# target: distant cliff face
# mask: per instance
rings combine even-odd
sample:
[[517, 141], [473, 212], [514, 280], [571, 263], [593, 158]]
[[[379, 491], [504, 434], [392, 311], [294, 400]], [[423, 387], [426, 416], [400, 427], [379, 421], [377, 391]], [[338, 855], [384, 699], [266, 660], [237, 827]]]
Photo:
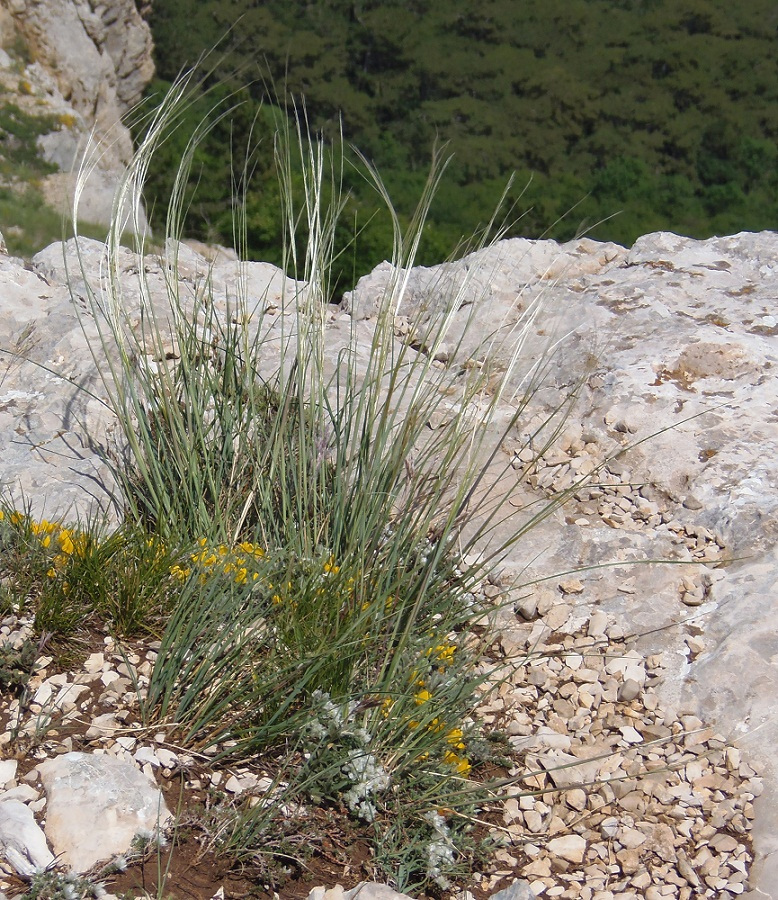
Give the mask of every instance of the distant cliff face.
[[72, 191], [71, 169], [77, 163], [90, 132], [101, 144], [101, 157], [81, 202], [82, 218], [100, 224], [108, 222], [116, 184], [132, 152], [132, 138], [120, 119], [141, 96], [154, 71], [151, 33], [133, 0], [0, 0], [0, 42], [5, 52], [0, 55], [0, 75], [5, 101], [21, 110], [23, 115], [39, 119], [37, 146], [44, 163], [57, 171], [48, 171], [39, 186], [48, 205], [60, 209]]

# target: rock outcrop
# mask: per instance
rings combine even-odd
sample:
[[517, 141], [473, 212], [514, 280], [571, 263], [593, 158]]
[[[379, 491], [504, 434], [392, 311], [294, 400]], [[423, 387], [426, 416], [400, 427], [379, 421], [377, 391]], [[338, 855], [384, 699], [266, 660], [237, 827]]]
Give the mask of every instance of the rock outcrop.
[[[552, 242], [506, 241], [452, 264], [410, 272], [409, 304], [429, 309], [441, 291], [460, 291], [460, 310], [439, 363], [452, 368], [482, 361], [491, 335], [509, 331], [539, 301], [526, 351], [526, 373], [550, 339], [557, 349], [525, 418], [503, 443], [501, 461], [526, 474], [515, 507], [568, 490], [570, 502], [531, 532], [505, 564], [505, 578], [514, 572], [533, 585], [517, 595], [517, 607], [528, 621], [563, 600], [564, 609], [531, 633], [539, 649], [559, 622], [601, 614], [635, 636], [634, 653], [654, 659], [658, 694], [671, 722], [703, 721], [734, 743], [765, 776], [765, 791], [755, 802], [755, 863], [751, 884], [762, 898], [778, 896], [778, 765], [773, 751], [778, 735], [774, 699], [778, 692], [778, 637], [776, 633], [778, 550], [778, 417], [777, 234], [761, 233], [697, 241], [662, 233], [642, 237], [631, 250], [584, 240], [560, 246]], [[63, 278], [62, 247], [52, 247], [34, 259], [31, 270], [11, 258], [0, 259], [0, 348], [17, 350], [0, 380], [0, 478], [11, 492], [23, 488], [37, 515], [82, 514], [105, 493], [106, 473], [94, 444], [105, 440], [112, 424], [103, 407], [79, 387], [101, 393], [88, 339], [80, 328]], [[392, 273], [385, 265], [359, 284], [340, 309], [331, 307], [327, 325], [333, 357], [355, 324], [359, 340], [370, 340], [375, 297]], [[296, 288], [272, 267], [259, 263], [245, 265], [248, 304]], [[554, 445], [537, 461], [543, 419], [573, 391], [579, 395]], [[216, 297], [234, 294], [240, 270], [234, 261], [218, 260], [210, 271]], [[205, 259], [184, 248], [180, 273], [185, 294], [201, 283], [209, 268]], [[101, 247], [89, 243], [84, 253], [85, 281], [99, 284]], [[138, 262], [128, 253], [123, 265], [127, 308], [132, 311]], [[264, 329], [280, 335], [284, 310], [266, 299]], [[398, 310], [398, 340], [410, 340], [424, 353], [424, 333], [409, 335], [403, 315], [413, 307]], [[150, 257], [143, 264], [153, 290], [164, 284], [164, 266]], [[623, 681], [623, 700], [641, 691], [637, 670]], [[508, 645], [515, 625], [497, 622]], [[576, 570], [575, 579], [536, 580]], [[74, 284], [76, 303], [85, 290], [78, 277]], [[32, 357], [46, 368], [21, 362]], [[289, 308], [284, 332], [294, 319]]]
[[[133, 148], [129, 132], [122, 122], [122, 117], [140, 98], [154, 71], [150, 29], [140, 15], [133, 0], [0, 0], [0, 37], [4, 50], [0, 63], [5, 99], [38, 117], [54, 116], [54, 127], [41, 136], [38, 142], [41, 155], [60, 170], [47, 176], [42, 187], [45, 199], [58, 210], [69, 203], [73, 186], [71, 171], [78, 164], [90, 140], [100, 146], [95, 168], [85, 188], [79, 214], [85, 222], [108, 224], [115, 191]], [[21, 57], [13, 51], [20, 46], [25, 49]]]

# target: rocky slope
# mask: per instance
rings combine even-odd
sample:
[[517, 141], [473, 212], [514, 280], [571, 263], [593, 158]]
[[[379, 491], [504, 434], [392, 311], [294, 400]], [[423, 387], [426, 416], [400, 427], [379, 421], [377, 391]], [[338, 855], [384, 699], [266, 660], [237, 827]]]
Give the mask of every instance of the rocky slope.
[[[756, 857], [750, 883], [753, 898], [778, 897], [776, 724], [774, 698], [778, 690], [778, 657], [775, 625], [778, 516], [778, 418], [778, 320], [774, 314], [778, 280], [778, 234], [764, 233], [696, 241], [662, 233], [642, 237], [631, 250], [584, 240], [560, 246], [552, 242], [506, 241], [453, 264], [410, 272], [410, 301], [431, 315], [440, 290], [461, 290], [461, 309], [451, 335], [471, 317], [464, 345], [440, 352], [440, 366], [482, 364], [492, 335], [509, 330], [535, 300], [543, 303], [524, 351], [526, 372], [549, 338], [558, 345], [544, 382], [519, 427], [502, 445], [502, 460], [525, 472], [524, 487], [511, 500], [518, 511], [596, 471], [594, 482], [574, 489], [568, 505], [529, 534], [505, 565], [527, 582], [578, 569], [577, 575], [539, 581], [516, 602], [522, 622], [514, 617], [495, 623], [503, 649], [551, 646], [590, 629], [593, 617], [616, 624], [610, 637], [635, 636], [618, 654], [636, 653], [629, 692], [644, 688], [646, 673], [670, 735], [699, 719], [713, 743], [710, 773], [692, 766], [684, 802], [692, 810], [723, 794], [716, 786], [737, 759], [720, 753], [720, 739], [733, 740], [745, 763], [765, 773], [764, 793], [752, 790], [739, 809], [753, 820]], [[0, 348], [16, 350], [0, 377], [0, 478], [17, 497], [23, 491], [38, 515], [83, 515], [98, 502], [108, 508], [110, 484], [93, 442], [107, 439], [112, 425], [103, 408], [80, 388], [99, 389], [94, 361], [65, 286], [62, 245], [52, 246], [35, 258], [31, 271], [12, 258], [0, 258]], [[331, 307], [326, 328], [333, 359], [355, 323], [360, 340], [370, 340], [374, 299], [390, 272], [385, 264], [359, 283], [340, 309]], [[585, 683], [571, 670], [535, 673], [532, 688], [567, 702], [577, 707], [545, 720], [543, 734], [560, 733], [588, 714], [577, 706]], [[526, 445], [542, 446], [533, 434], [547, 410], [559, 404], [575, 387], [579, 395], [558, 440], [537, 464]], [[246, 298], [275, 297], [294, 288], [279, 270], [256, 262], [245, 267]], [[127, 250], [121, 265], [128, 310], [137, 304], [136, 272], [141, 264], [154, 294], [162, 292], [164, 266], [151, 256], [140, 264]], [[235, 261], [219, 260], [211, 273], [216, 297], [234, 295], [240, 273]], [[182, 247], [180, 276], [187, 290], [202, 282], [209, 264], [195, 252]], [[84, 246], [84, 280], [99, 286], [102, 246], [92, 242]], [[702, 881], [700, 891], [655, 896], [743, 896], [744, 882], [719, 890]], [[270, 302], [263, 326], [280, 335], [284, 310]], [[530, 737], [539, 720], [530, 716], [514, 733]], [[407, 309], [396, 320], [398, 340], [407, 339]], [[515, 809], [517, 823], [528, 827], [527, 809]], [[703, 853], [709, 839], [697, 836], [695, 854]], [[605, 691], [621, 689], [595, 673]], [[86, 290], [81, 280], [74, 284], [76, 303]], [[42, 362], [47, 369], [21, 362], [23, 356]], [[423, 353], [423, 333], [411, 337]], [[506, 416], [517, 400], [505, 397]]]
[[[39, 186], [46, 203], [58, 212], [69, 203], [73, 185], [72, 170], [77, 167], [90, 140], [99, 147], [96, 163], [85, 190], [79, 216], [86, 222], [105, 224], [109, 221], [115, 190], [132, 152], [132, 141], [121, 117], [138, 101], [153, 74], [151, 33], [132, 0], [70, 0], [0, 0], [0, 80], [4, 93], [4, 103], [20, 110], [29, 126], [22, 137], [13, 124], [4, 124], [5, 137], [0, 156], [9, 142], [26, 140], [48, 168]], [[6, 176], [5, 186], [18, 190], [29, 188], [29, 178], [21, 186]], [[6, 231], [18, 223], [6, 220], [1, 224]]]

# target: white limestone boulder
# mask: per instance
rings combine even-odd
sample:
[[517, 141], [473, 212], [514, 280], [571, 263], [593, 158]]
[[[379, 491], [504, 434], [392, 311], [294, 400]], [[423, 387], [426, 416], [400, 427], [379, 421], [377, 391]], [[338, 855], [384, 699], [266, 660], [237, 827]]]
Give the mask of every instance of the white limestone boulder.
[[161, 792], [148, 778], [131, 764], [106, 755], [71, 752], [41, 763], [38, 768], [47, 799], [45, 832], [58, 858], [72, 870], [78, 873], [86, 872], [96, 864], [127, 852], [137, 835], [148, 837], [160, 834], [172, 818]]

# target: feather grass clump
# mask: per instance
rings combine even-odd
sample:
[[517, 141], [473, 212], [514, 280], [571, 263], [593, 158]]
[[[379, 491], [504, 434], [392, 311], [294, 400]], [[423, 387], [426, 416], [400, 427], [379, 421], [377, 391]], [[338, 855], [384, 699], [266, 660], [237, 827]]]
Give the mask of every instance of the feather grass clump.
[[[499, 323], [479, 340], [478, 365], [449, 365], [473, 333], [473, 318], [462, 311], [468, 279], [441, 285], [432, 305], [413, 313], [408, 304], [408, 282], [429, 208], [446, 164], [437, 158], [416, 212], [405, 230], [377, 172], [363, 162], [393, 221], [392, 273], [367, 334], [352, 320], [346, 339], [335, 344], [330, 289], [342, 197], [343, 160], [308, 133], [303, 117], [293, 127], [282, 121], [273, 137], [286, 227], [284, 261], [289, 280], [277, 314], [241, 280], [224, 313], [206, 276], [194, 296], [184, 296], [177, 270], [186, 188], [195, 149], [209, 126], [204, 122], [181, 160], [168, 213], [164, 247], [165, 297], [155, 296], [138, 264], [139, 318], [126, 307], [120, 241], [125, 225], [122, 210], [138, 210], [149, 160], [187, 102], [187, 80], [177, 84], [151, 120], [122, 185], [106, 250], [104, 288], [90, 292], [87, 314], [99, 333], [94, 351], [123, 440], [113, 465], [128, 524], [176, 556], [164, 589], [175, 594], [142, 705], [145, 724], [165, 726], [178, 742], [222, 760], [268, 759], [273, 783], [262, 802], [238, 812], [219, 832], [223, 846], [245, 859], [287, 854], [311, 804], [342, 809], [360, 824], [374, 849], [375, 863], [403, 889], [432, 880], [443, 887], [471, 859], [470, 815], [490, 794], [478, 773], [490, 745], [475, 712], [491, 678], [480, 662], [480, 640], [487, 614], [478, 587], [491, 567], [554, 507], [558, 498], [501, 533], [516, 514], [490, 487], [497, 478], [518, 477], [497, 453], [501, 442], [520, 422], [546, 363], [522, 373], [522, 348], [539, 310], [535, 304], [510, 328]], [[236, 201], [236, 244], [246, 229]], [[396, 324], [402, 315], [411, 340], [398, 338]], [[490, 366], [499, 346], [502, 365]]]

